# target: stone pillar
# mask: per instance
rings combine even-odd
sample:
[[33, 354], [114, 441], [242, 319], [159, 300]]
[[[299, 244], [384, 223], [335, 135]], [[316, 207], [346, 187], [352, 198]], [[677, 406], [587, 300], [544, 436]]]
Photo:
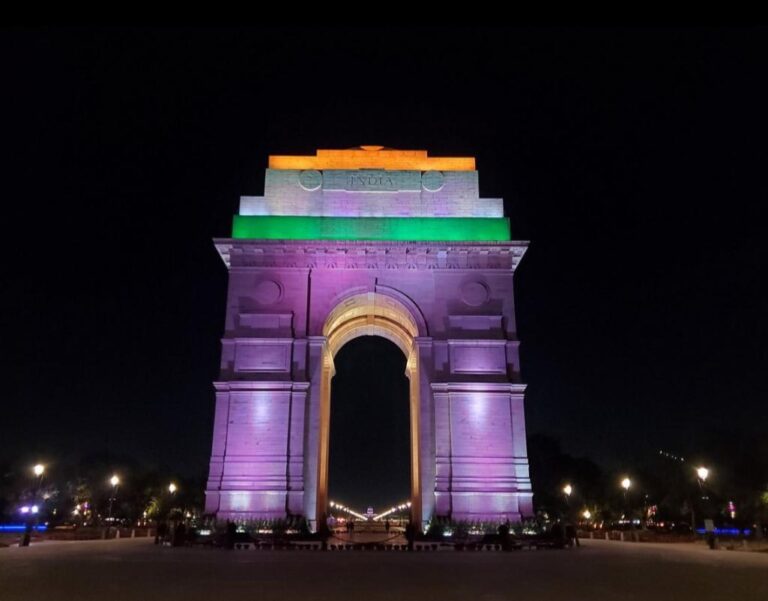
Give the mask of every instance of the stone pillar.
[[288, 460], [287, 469], [287, 488], [286, 511], [288, 515], [304, 515], [304, 486], [305, 482], [304, 475], [304, 454], [305, 418], [309, 386], [309, 382], [295, 382], [292, 397], [290, 415], [290, 430], [288, 441], [287, 456]]
[[324, 355], [326, 351], [326, 338], [322, 336], [309, 336], [307, 368], [309, 380], [309, 389], [306, 397], [304, 431], [304, 453], [303, 462], [304, 484], [304, 514], [313, 530], [317, 529], [317, 511], [320, 439], [321, 419], [322, 384], [324, 363]]
[[435, 504], [435, 479], [436, 475], [435, 454], [435, 409], [431, 385], [433, 374], [433, 364], [432, 339], [427, 337], [420, 337], [415, 339], [416, 348], [418, 352], [419, 370], [419, 401], [420, 405], [419, 414], [419, 431], [420, 475], [421, 519], [423, 523], [428, 522], [434, 514]]
[[[513, 392], [510, 396], [510, 402], [512, 433], [512, 443], [514, 463], [514, 475], [519, 507], [519, 512], [523, 517], [534, 516], [533, 495], [530, 480], [529, 465], [527, 453], [527, 443], [524, 406], [524, 392]], [[524, 386], [516, 385], [524, 390]]]
[[210, 476], [206, 493], [206, 512], [215, 512], [220, 519], [266, 519], [283, 518], [289, 513], [303, 514], [303, 469], [301, 458], [303, 451], [303, 424], [307, 383], [286, 381], [238, 381], [216, 382], [217, 394], [216, 423]]
[[225, 386], [214, 384], [216, 388], [216, 397], [212, 449], [209, 474], [205, 495], [205, 513], [218, 513], [220, 506], [220, 493], [221, 489], [227, 440], [227, 433], [229, 413], [229, 392]]
[[521, 417], [515, 413], [522, 408], [523, 385], [517, 384], [466, 382], [432, 383], [435, 404], [436, 452], [436, 510], [439, 515], [448, 515], [457, 520], [515, 521], [531, 514], [531, 491], [525, 445], [519, 438], [524, 432], [519, 423]]

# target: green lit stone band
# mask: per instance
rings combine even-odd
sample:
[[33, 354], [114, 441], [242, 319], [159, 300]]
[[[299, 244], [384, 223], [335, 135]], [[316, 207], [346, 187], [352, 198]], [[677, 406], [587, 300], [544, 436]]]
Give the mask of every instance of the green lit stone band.
[[232, 237], [238, 239], [327, 240], [443, 241], [507, 241], [511, 240], [508, 218], [444, 218], [338, 217], [284, 216], [248, 216], [234, 215]]

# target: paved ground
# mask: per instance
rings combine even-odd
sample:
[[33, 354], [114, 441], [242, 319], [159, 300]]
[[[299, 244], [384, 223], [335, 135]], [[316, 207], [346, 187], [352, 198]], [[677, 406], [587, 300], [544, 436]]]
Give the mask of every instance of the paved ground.
[[25, 549], [14, 548], [0, 549], [0, 597], [1, 601], [33, 600], [38, 601], [207, 600], [348, 600], [375, 601], [389, 599], [488, 601], [517, 599], [523, 601], [554, 600], [558, 601], [607, 600], [701, 601], [733, 599], [747, 601], [768, 599], [768, 554], [714, 551], [692, 545], [671, 545], [586, 541], [580, 549], [556, 551], [524, 551], [509, 553], [440, 553], [235, 551], [160, 548], [145, 539], [61, 543], [47, 542]]

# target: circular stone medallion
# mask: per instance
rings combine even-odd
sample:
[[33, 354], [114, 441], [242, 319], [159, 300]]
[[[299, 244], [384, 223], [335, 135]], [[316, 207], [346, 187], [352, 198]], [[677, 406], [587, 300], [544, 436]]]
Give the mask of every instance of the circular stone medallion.
[[444, 184], [444, 176], [442, 172], [438, 171], [425, 171], [422, 176], [422, 187], [426, 190], [432, 192], [440, 191]]
[[277, 282], [270, 280], [265, 280], [258, 283], [255, 290], [254, 297], [258, 302], [264, 305], [272, 304], [278, 301], [282, 295], [282, 288]]
[[461, 298], [467, 305], [474, 306], [479, 306], [484, 304], [489, 298], [489, 291], [487, 286], [481, 282], [475, 281], [466, 283], [461, 288]]
[[314, 170], [306, 170], [299, 173], [299, 183], [302, 188], [308, 191], [314, 191], [319, 189], [322, 184], [322, 175], [320, 171]]

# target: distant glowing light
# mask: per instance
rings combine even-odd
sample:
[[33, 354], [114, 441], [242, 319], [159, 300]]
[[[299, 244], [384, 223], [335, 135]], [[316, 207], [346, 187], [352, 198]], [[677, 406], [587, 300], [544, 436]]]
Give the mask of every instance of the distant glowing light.
[[372, 517], [372, 521], [379, 521], [384, 518], [398, 511], [401, 511], [406, 509], [411, 506], [410, 502], [405, 502], [392, 507], [385, 511]]
[[45, 470], [45, 466], [41, 464], [37, 464], [33, 467], [33, 471], [35, 475], [35, 476], [39, 477], [42, 476]]
[[[5, 524], [0, 526], [0, 532], [13, 532], [11, 533], [23, 532], [26, 530], [27, 526], [24, 524]], [[40, 525], [33, 526], [33, 530], [40, 532], [45, 532], [47, 529], [47, 525], [43, 524], [38, 524]]]
[[30, 511], [30, 507], [28, 506], [22, 506], [20, 509], [20, 513], [24, 514], [28, 514]]
[[697, 475], [700, 480], [705, 481], [707, 480], [709, 474], [709, 470], [705, 467], [698, 467], [696, 470]]
[[31, 513], [33, 514], [37, 514], [39, 511], [39, 507], [36, 505], [34, 505], [29, 508]]
[[584, 510], [584, 511], [582, 514], [582, 515], [585, 519], [589, 520], [592, 516], [591, 512], [588, 510]]
[[621, 483], [621, 487], [628, 491], [632, 483], [630, 478], [626, 477], [622, 479]]
[[169, 493], [173, 494], [177, 491], [177, 487], [175, 483], [171, 482], [168, 487], [168, 489]]
[[118, 486], [120, 482], [120, 478], [116, 475], [113, 475], [110, 479], [110, 484], [114, 487]]
[[570, 496], [572, 494], [573, 490], [572, 486], [570, 484], [566, 484], [563, 488], [563, 492], [566, 496]]
[[[738, 528], [715, 528], [713, 532], [717, 535], [721, 535], [738, 536], [742, 534], [748, 537], [752, 532], [752, 530], [748, 528], [741, 530]], [[705, 534], [706, 532], [705, 528], [697, 528], [696, 531], [700, 534]]]

